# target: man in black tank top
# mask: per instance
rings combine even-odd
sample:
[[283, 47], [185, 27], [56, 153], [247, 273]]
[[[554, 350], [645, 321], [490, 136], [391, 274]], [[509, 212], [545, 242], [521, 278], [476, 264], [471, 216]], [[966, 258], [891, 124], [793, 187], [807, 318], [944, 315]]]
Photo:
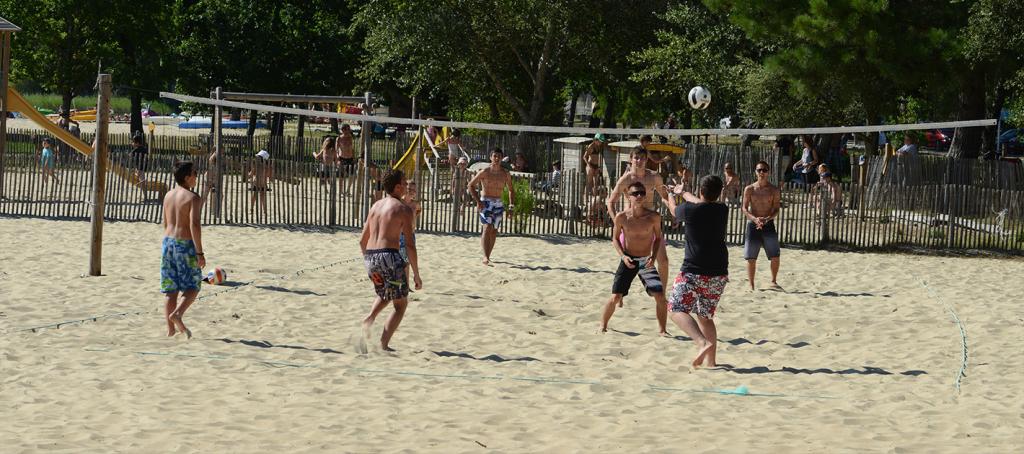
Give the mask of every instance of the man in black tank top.
[[718, 202], [724, 184], [720, 176], [708, 175], [700, 179], [700, 198], [687, 191], [683, 193], [684, 203], [673, 208], [677, 222], [685, 221], [685, 255], [680, 272], [673, 282], [668, 302], [671, 319], [697, 343], [698, 353], [692, 363], [693, 367], [716, 367], [717, 331], [712, 319], [728, 279], [728, 253], [725, 240], [728, 215], [728, 206]]

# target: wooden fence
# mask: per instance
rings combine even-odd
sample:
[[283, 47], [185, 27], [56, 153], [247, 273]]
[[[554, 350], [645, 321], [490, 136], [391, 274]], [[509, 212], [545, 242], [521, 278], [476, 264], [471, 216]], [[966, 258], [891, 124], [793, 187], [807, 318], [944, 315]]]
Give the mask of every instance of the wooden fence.
[[[923, 178], [912, 184], [890, 180], [879, 182], [869, 161], [865, 166], [866, 184], [844, 183], [842, 210], [827, 212], [820, 187], [782, 182], [783, 206], [777, 222], [781, 242], [791, 246], [840, 246], [859, 250], [924, 249], [1001, 251], [1016, 254], [1024, 253], [1024, 190], [965, 184], [939, 184]], [[353, 175], [323, 173], [312, 157], [320, 140], [293, 138], [276, 139], [225, 136], [225, 168], [219, 213], [211, 204], [202, 212], [205, 224], [225, 224], [362, 227], [362, 210], [381, 196], [377, 180], [384, 172], [371, 167], [369, 195], [363, 192], [364, 171], [358, 168]], [[59, 182], [43, 179], [32, 134], [12, 130], [1, 169], [3, 183], [0, 187], [0, 214], [84, 220], [90, 215], [91, 159], [74, 153], [61, 153], [57, 166]], [[162, 188], [174, 187], [170, 170], [175, 160], [190, 159], [198, 163], [200, 189], [205, 185], [209, 136], [155, 136], [150, 141], [151, 151], [143, 166], [146, 183], [138, 184], [134, 174], [140, 165], [129, 160], [127, 135], [112, 135], [105, 213], [107, 220], [161, 222]], [[585, 192], [585, 174], [566, 170], [557, 186], [549, 188], [550, 173], [538, 173], [530, 178], [515, 178], [518, 189], [516, 208], [509, 213], [502, 230], [517, 235], [554, 235], [607, 238], [611, 229], [603, 198]], [[477, 234], [481, 231], [475, 202], [465, 193], [469, 172], [454, 175], [445, 163], [419, 173], [418, 182], [423, 211], [417, 223], [420, 231]], [[754, 164], [763, 159], [774, 166], [773, 183], [782, 179], [778, 156], [769, 150], [706, 145], [693, 147], [683, 159], [698, 179], [703, 175], [718, 172], [726, 162], [731, 162], [745, 185], [752, 181]], [[264, 203], [246, 176], [257, 161], [254, 152], [272, 148], [274, 177]], [[730, 204], [728, 242], [741, 245], [746, 224], [737, 203]], [[404, 147], [399, 141], [376, 140], [371, 153], [375, 161], [387, 161]], [[522, 139], [482, 138], [478, 138], [473, 150], [522, 143]], [[684, 232], [662, 207], [668, 240], [682, 241]], [[561, 158], [540, 155], [553, 149], [543, 138], [533, 138], [534, 156], [545, 162]], [[974, 175], [1000, 175], [998, 171], [974, 169]]]

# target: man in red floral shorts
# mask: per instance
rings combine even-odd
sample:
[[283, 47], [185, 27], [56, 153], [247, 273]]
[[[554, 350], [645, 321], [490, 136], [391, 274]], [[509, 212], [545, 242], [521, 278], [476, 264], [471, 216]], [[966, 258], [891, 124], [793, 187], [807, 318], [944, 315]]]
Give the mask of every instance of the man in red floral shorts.
[[700, 198], [689, 192], [683, 192], [684, 204], [670, 208], [674, 211], [677, 222], [685, 221], [685, 257], [680, 272], [674, 281], [668, 302], [671, 319], [698, 344], [698, 353], [692, 363], [693, 367], [716, 367], [717, 332], [713, 317], [728, 279], [728, 254], [725, 240], [728, 215], [728, 206], [717, 202], [723, 188], [722, 178], [710, 174], [700, 180]]

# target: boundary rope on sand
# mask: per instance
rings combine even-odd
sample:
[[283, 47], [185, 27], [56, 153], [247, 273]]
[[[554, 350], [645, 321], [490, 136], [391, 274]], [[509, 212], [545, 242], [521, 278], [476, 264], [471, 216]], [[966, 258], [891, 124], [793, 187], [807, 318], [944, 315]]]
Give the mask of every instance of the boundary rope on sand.
[[[91, 321], [95, 322], [105, 318], [136, 316], [150, 313], [150, 311], [140, 311], [136, 312], [126, 312], [93, 316], [80, 319], [69, 320], [43, 325], [12, 330], [2, 333], [7, 334], [15, 332], [24, 332], [29, 331], [34, 332], [45, 329], [58, 329], [62, 326], [67, 325], [79, 324]], [[340, 264], [362, 260], [362, 257], [341, 260], [322, 265], [301, 269], [288, 274], [276, 276], [266, 281], [287, 280], [299, 276], [307, 272], [316, 271], [326, 269]], [[219, 291], [202, 295], [196, 298], [196, 302], [206, 299], [215, 297], [222, 294], [241, 290], [250, 286], [259, 280], [254, 279], [224, 290]]]
[[[346, 370], [360, 374], [394, 375], [401, 376], [423, 378], [497, 381], [504, 380], [528, 382], [540, 384], [583, 385], [603, 385], [601, 381], [582, 379], [523, 376], [450, 374], [393, 370], [371, 369], [352, 367], [342, 367]], [[237, 359], [260, 364], [278, 367], [305, 368], [319, 368], [319, 365], [279, 361], [271, 361], [248, 358], [233, 355], [201, 353], [182, 353], [139, 351], [129, 352], [141, 356], [153, 356], [195, 358], [218, 360]], [[776, 393], [750, 393], [746, 386], [740, 386], [734, 389], [715, 389], [693, 390], [672, 388], [647, 384], [649, 390], [656, 391], [665, 391], [698, 394], [713, 394], [758, 397], [802, 398], [813, 399], [835, 399], [837, 397], [817, 395], [795, 395]], [[114, 350], [88, 347], [83, 351], [100, 352], [114, 352]]]
[[937, 293], [922, 279], [918, 277], [919, 282], [937, 302], [944, 305], [959, 329], [961, 340], [961, 365], [956, 375], [954, 383], [954, 387], [958, 396], [961, 392], [961, 382], [962, 378], [966, 377], [966, 372], [968, 360], [968, 351], [966, 331], [963, 323], [951, 304], [947, 303], [937, 295]]

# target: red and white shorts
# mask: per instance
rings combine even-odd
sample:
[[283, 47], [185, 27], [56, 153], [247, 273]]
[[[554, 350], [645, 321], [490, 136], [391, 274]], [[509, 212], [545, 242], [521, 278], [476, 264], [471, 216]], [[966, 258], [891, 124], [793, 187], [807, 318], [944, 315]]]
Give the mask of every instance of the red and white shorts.
[[692, 313], [708, 319], [713, 318], [715, 312], [721, 296], [729, 279], [727, 275], [715, 276], [700, 275], [684, 272], [680, 272], [674, 281], [668, 300], [668, 309], [672, 312], [679, 312]]

